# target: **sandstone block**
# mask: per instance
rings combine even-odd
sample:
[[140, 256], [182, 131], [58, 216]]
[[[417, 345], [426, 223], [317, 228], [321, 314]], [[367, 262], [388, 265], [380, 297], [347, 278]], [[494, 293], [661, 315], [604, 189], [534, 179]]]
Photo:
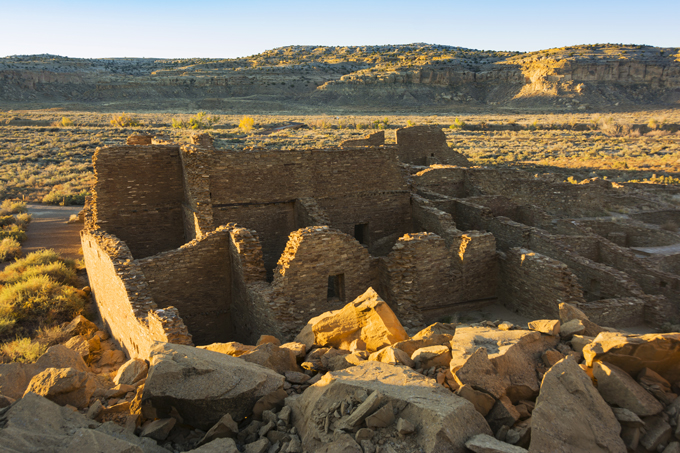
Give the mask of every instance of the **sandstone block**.
[[166, 439], [172, 429], [175, 425], [176, 421], [174, 418], [167, 418], [165, 419], [155, 420], [148, 424], [142, 431], [140, 435], [142, 437], [149, 437], [153, 439], [158, 441], [162, 441]]
[[476, 453], [527, 453], [526, 449], [503, 442], [491, 436], [484, 434], [480, 434], [473, 437], [464, 444], [470, 450]]
[[78, 335], [88, 336], [92, 333], [98, 330], [97, 326], [92, 322], [87, 320], [84, 316], [80, 315], [75, 318], [62, 330], [66, 333], [73, 336]]
[[606, 362], [596, 362], [593, 366], [593, 373], [598, 383], [598, 390], [606, 402], [610, 405], [628, 409], [639, 416], [649, 416], [657, 414], [663, 410], [663, 405], [645, 390], [631, 377], [626, 372], [615, 366]]
[[[392, 438], [393, 446], [397, 451], [412, 451], [414, 445], [426, 452], [445, 451], [463, 451], [465, 441], [477, 433], [491, 434], [489, 427], [482, 417], [468, 401], [456, 396], [430, 379], [403, 366], [396, 366], [374, 361], [368, 361], [342, 371], [328, 373], [316, 384], [310, 387], [298, 398], [289, 399], [293, 414], [293, 420], [306, 451], [322, 451], [321, 445], [334, 441], [332, 432], [338, 428], [360, 427], [366, 418], [390, 402], [393, 408], [400, 408], [399, 417], [405, 419], [415, 427], [415, 433], [406, 439]], [[353, 412], [340, 418], [330, 417], [325, 421], [325, 411], [348, 400], [352, 401]], [[354, 415], [360, 411], [362, 415]]]
[[294, 353], [297, 360], [299, 361], [303, 360], [306, 354], [306, 347], [304, 344], [295, 342], [288, 342], [290, 343], [285, 343], [280, 346], [281, 348], [290, 350]]
[[491, 395], [496, 399], [500, 398], [506, 394], [506, 390], [510, 384], [508, 377], [500, 375], [489, 359], [486, 348], [480, 346], [466, 361], [460, 368], [453, 372], [454, 376], [460, 385], [468, 385], [476, 389], [481, 390]]
[[574, 319], [565, 323], [560, 326], [560, 337], [564, 339], [568, 340], [574, 335], [582, 335], [586, 331], [586, 327], [582, 321], [578, 319]]
[[280, 374], [283, 374], [287, 371], [297, 371], [301, 368], [297, 365], [297, 360], [294, 352], [285, 348], [281, 348], [273, 343], [266, 342], [259, 345], [252, 351], [241, 355], [239, 358], [252, 363], [255, 363], [275, 371]]
[[152, 348], [150, 358], [151, 364], [149, 373], [144, 387], [142, 399], [142, 411], [145, 417], [150, 419], [167, 418], [174, 408], [186, 423], [204, 430], [211, 428], [223, 415], [229, 413], [237, 421], [251, 414], [256, 402], [260, 399], [276, 392], [282, 387], [284, 380], [282, 376], [268, 369], [228, 355], [182, 345], [166, 343], [158, 343]]
[[88, 341], [85, 337], [81, 335], [77, 335], [68, 340], [64, 345], [66, 347], [75, 351], [84, 359], [88, 357], [90, 353], [90, 346]]
[[442, 340], [442, 344], [450, 341], [455, 334], [456, 330], [456, 323], [442, 323], [438, 322], [428, 326], [417, 333], [412, 337], [414, 340], [429, 339], [437, 339]]
[[186, 453], [239, 453], [239, 451], [234, 440], [230, 438], [219, 438], [210, 442], [195, 449], [190, 450], [190, 451]]
[[377, 361], [396, 365], [398, 364], [410, 367], [414, 367], [415, 363], [405, 351], [389, 346], [371, 354], [368, 358], [369, 361]]
[[496, 402], [491, 410], [486, 417], [490, 427], [496, 433], [503, 426], [511, 427], [519, 420], [521, 416], [508, 397], [502, 395]]
[[619, 367], [632, 376], [636, 376], [646, 367], [651, 369], [670, 382], [680, 381], [680, 333], [637, 335], [626, 335], [616, 332], [602, 332], [590, 344], [583, 349], [583, 353], [587, 366], [592, 366], [594, 361], [605, 361]]
[[24, 395], [28, 393], [34, 393], [44, 397], [60, 405], [70, 405], [78, 408], [82, 408], [88, 406], [91, 397], [95, 389], [95, 382], [89, 377], [87, 373], [71, 368], [49, 368], [32, 378], [28, 386]]
[[366, 424], [368, 428], [374, 429], [381, 428], [385, 428], [389, 426], [394, 422], [395, 418], [392, 404], [393, 403], [389, 402], [378, 410], [366, 418]]
[[615, 453], [627, 451], [623, 441], [619, 436], [620, 426], [611, 409], [593, 386], [590, 380], [573, 358], [567, 357], [552, 367], [544, 376], [531, 420], [531, 437], [530, 452], [558, 451], [579, 451]]
[[582, 335], [573, 335], [570, 341], [573, 350], [581, 354], [583, 353], [584, 347], [591, 343], [595, 337], [590, 337]]
[[345, 344], [348, 348], [352, 341], [358, 338], [362, 339], [366, 344], [367, 351], [372, 352], [406, 339], [407, 335], [394, 313], [371, 287], [366, 292], [340, 310], [325, 313], [310, 320], [297, 337], [295, 341], [303, 343], [309, 348], [313, 345], [339, 347]]
[[655, 451], [659, 445], [666, 444], [670, 439], [672, 435], [672, 427], [664, 420], [662, 416], [658, 415], [656, 416], [648, 417], [644, 419], [646, 432], [640, 440], [640, 444], [648, 451]]
[[237, 342], [230, 342], [226, 343], [215, 343], [208, 345], [202, 346], [198, 346], [198, 348], [230, 355], [234, 357], [238, 357], [244, 354], [255, 350], [256, 346], [245, 345]]
[[537, 331], [545, 334], [554, 336], [559, 335], [560, 331], [560, 320], [536, 320], [528, 323], [529, 330]]
[[664, 392], [671, 392], [671, 384], [665, 379], [657, 373], [649, 368], [644, 368], [637, 376], [637, 380], [641, 385], [646, 386], [652, 386], [656, 385], [660, 387]]
[[566, 303], [559, 303], [559, 314], [561, 323], [563, 324], [576, 319], [581, 320], [585, 328], [583, 335], [588, 336], [596, 336], [604, 330], [601, 327], [589, 320], [585, 313], [573, 305]]
[[148, 371], [148, 364], [145, 360], [139, 359], [131, 359], [119, 368], [115, 377], [114, 378], [114, 383], [117, 384], [133, 385], [140, 380], [146, 378]]
[[275, 337], [271, 335], [261, 335], [258, 340], [256, 344], [258, 346], [269, 343], [278, 346], [280, 346], [282, 342]]
[[485, 416], [490, 412], [496, 402], [496, 400], [489, 394], [474, 389], [468, 385], [462, 385], [456, 392], [457, 395], [466, 399], [472, 403], [477, 411], [482, 415]]
[[544, 364], [549, 368], [564, 358], [564, 355], [558, 351], [553, 349], [548, 349], [543, 353], [542, 358]]
[[451, 360], [451, 354], [448, 346], [441, 345], [439, 346], [429, 346], [416, 350], [410, 358], [414, 361], [416, 367], [428, 368], [440, 366], [443, 367], [448, 367]]
[[214, 439], [230, 437], [231, 438], [235, 437], [238, 433], [238, 425], [232, 418], [230, 414], [225, 414], [205, 435], [201, 440], [198, 445], [203, 445], [213, 441]]

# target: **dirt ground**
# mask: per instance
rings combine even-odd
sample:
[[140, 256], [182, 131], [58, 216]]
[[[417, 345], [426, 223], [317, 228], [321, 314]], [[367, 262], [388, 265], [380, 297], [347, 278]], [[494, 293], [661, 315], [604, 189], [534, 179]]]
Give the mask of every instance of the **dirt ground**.
[[32, 216], [32, 220], [26, 231], [28, 238], [22, 245], [23, 256], [27, 254], [43, 248], [53, 248], [65, 258], [75, 259], [82, 258], [80, 239], [80, 231], [83, 225], [79, 223], [69, 224], [68, 220], [72, 214], [78, 214], [83, 206], [54, 206], [35, 204], [28, 204], [28, 211]]

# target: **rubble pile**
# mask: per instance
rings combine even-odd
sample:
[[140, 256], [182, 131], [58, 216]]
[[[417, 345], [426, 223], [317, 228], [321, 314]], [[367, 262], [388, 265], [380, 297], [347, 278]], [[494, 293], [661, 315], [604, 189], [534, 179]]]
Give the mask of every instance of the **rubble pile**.
[[500, 321], [466, 325], [436, 323], [410, 336], [386, 303], [371, 289], [340, 310], [327, 312], [310, 320], [294, 342], [282, 344], [276, 337], [262, 336], [256, 345], [218, 343], [199, 347], [157, 342], [148, 357], [129, 360], [98, 327], [80, 316], [67, 327], [72, 336], [64, 345], [54, 346], [34, 364], [0, 364], [0, 444], [4, 451], [244, 452], [249, 453], [354, 452], [359, 453], [429, 452], [564, 452], [680, 452], [680, 333], [635, 335], [600, 327], [572, 305], [560, 304], [560, 319], [535, 320], [523, 327]]

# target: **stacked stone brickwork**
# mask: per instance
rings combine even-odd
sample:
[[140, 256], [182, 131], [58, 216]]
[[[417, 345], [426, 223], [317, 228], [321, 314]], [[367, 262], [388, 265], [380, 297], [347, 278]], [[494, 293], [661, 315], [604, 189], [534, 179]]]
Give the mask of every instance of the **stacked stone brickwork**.
[[140, 258], [178, 247], [185, 243], [182, 215], [183, 188], [182, 167], [177, 146], [117, 146], [97, 149], [93, 158], [96, 180], [92, 190], [93, 221], [99, 227], [125, 241], [134, 257]]
[[295, 201], [296, 224], [301, 227], [316, 226], [330, 225], [330, 220], [328, 217], [326, 212], [322, 209], [314, 198], [300, 198]]
[[576, 277], [565, 264], [530, 250], [519, 248], [512, 248], [506, 252], [500, 262], [502, 284], [499, 293], [500, 299], [505, 305], [521, 314], [536, 318], [559, 319], [559, 303], [580, 304], [585, 302], [582, 296], [582, 291]]
[[135, 134], [137, 135], [132, 135], [127, 138], [126, 140], [126, 144], [129, 145], [151, 145], [154, 137], [151, 135], [141, 135]]
[[366, 137], [359, 139], [352, 139], [344, 141], [340, 144], [340, 148], [361, 147], [371, 147], [380, 146], [385, 144], [385, 131], [380, 131], [375, 133], [367, 135]]
[[84, 258], [88, 271], [89, 279], [100, 316], [113, 336], [130, 357], [147, 357], [154, 341], [168, 341], [183, 344], [191, 344], [191, 337], [174, 307], [168, 307], [159, 310], [153, 299], [144, 274], [132, 257], [125, 243], [112, 235], [97, 231], [84, 231], [80, 234]]
[[472, 166], [465, 156], [451, 149], [446, 142], [446, 137], [440, 126], [413, 126], [396, 130], [398, 152], [400, 161], [406, 163], [416, 165], [426, 165], [430, 162], [435, 161], [442, 164], [455, 165], [465, 167]]

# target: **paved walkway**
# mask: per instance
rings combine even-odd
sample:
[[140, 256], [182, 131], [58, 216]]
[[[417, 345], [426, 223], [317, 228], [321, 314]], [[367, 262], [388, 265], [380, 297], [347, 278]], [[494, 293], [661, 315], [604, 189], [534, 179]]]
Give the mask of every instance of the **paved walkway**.
[[28, 204], [28, 211], [32, 216], [32, 220], [26, 231], [28, 238], [22, 245], [22, 252], [24, 256], [34, 251], [44, 248], [52, 248], [66, 258], [76, 259], [83, 257], [80, 253], [80, 231], [84, 225], [80, 223], [68, 224], [68, 220], [72, 214], [78, 214], [83, 206], [55, 206], [35, 204]]

